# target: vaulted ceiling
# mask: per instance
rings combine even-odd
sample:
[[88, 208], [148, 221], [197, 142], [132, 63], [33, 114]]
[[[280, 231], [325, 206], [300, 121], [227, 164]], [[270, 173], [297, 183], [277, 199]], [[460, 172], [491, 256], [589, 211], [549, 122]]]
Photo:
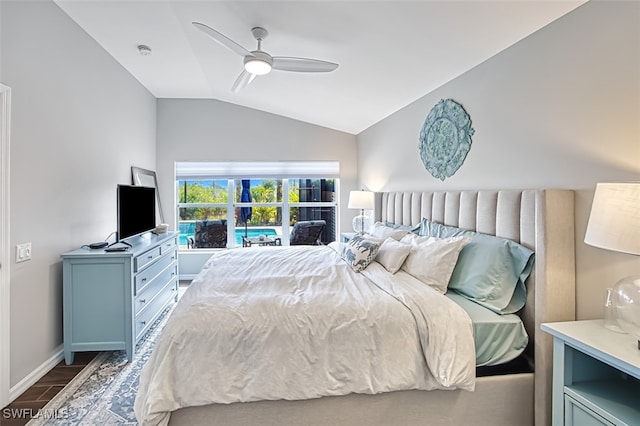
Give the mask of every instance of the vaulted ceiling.
[[[272, 113], [354, 134], [358, 133], [519, 41], [582, 4], [585, 0], [362, 1], [325, 1], [303, 0], [293, 1], [85, 0], [54, 0], [61, 8], [157, 98], [215, 99]], [[320, 59], [340, 64], [335, 71], [328, 73], [296, 73], [276, 70], [259, 77], [238, 93], [231, 92], [232, 85], [243, 68], [243, 57], [213, 41], [193, 25], [194, 20], [210, 26], [250, 51], [258, 47], [250, 29], [259, 25], [270, 32], [261, 48], [272, 55]], [[145, 57], [139, 53], [138, 45], [150, 46], [151, 54]]]

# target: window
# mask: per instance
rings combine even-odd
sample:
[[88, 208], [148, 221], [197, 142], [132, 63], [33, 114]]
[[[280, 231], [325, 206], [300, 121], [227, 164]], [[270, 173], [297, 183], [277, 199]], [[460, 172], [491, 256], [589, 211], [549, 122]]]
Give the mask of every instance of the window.
[[256, 237], [261, 235], [279, 237], [284, 245], [288, 244], [291, 227], [299, 221], [324, 219], [327, 224], [320, 240], [325, 244], [335, 240], [338, 227], [337, 218], [338, 162], [219, 163], [176, 163], [176, 180], [177, 218], [181, 248], [199, 248], [195, 235], [198, 221], [215, 221], [217, 228], [227, 226], [227, 247], [242, 246], [242, 237]]

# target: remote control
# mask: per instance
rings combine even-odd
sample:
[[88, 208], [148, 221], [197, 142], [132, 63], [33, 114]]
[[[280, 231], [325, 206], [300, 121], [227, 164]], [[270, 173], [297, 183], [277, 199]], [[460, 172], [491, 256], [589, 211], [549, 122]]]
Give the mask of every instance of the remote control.
[[126, 251], [130, 248], [126, 247], [109, 247], [105, 249], [105, 252], [121, 252]]

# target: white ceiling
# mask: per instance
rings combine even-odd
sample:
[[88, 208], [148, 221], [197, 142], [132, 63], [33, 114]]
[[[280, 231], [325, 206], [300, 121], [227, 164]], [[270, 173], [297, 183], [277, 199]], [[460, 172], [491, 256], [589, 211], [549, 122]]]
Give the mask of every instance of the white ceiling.
[[[285, 1], [94, 0], [54, 0], [61, 8], [157, 98], [184, 98], [217, 99], [354, 134], [358, 133], [529, 35], [582, 4], [586, 0], [514, 0], [332, 1], [305, 0]], [[222, 47], [192, 25], [192, 21], [201, 22], [217, 30], [249, 50], [255, 50], [257, 44], [250, 31], [255, 26], [265, 27], [270, 33], [262, 45], [263, 50], [275, 56], [294, 56], [318, 59], [339, 63], [338, 69], [331, 73], [296, 73], [277, 71], [259, 77], [239, 93], [231, 93], [231, 86], [242, 69], [242, 57]], [[151, 46], [151, 56], [141, 56], [136, 48], [140, 43]]]

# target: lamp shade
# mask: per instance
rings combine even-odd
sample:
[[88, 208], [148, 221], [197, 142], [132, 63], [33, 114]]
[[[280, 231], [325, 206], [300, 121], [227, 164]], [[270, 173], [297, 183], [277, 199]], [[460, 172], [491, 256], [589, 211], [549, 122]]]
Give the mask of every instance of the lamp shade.
[[587, 244], [604, 249], [631, 254], [640, 255], [640, 181], [630, 183], [597, 183], [584, 241]]
[[348, 204], [348, 208], [352, 209], [369, 210], [374, 210], [374, 193], [370, 191], [363, 191], [350, 191], [350, 194]]

